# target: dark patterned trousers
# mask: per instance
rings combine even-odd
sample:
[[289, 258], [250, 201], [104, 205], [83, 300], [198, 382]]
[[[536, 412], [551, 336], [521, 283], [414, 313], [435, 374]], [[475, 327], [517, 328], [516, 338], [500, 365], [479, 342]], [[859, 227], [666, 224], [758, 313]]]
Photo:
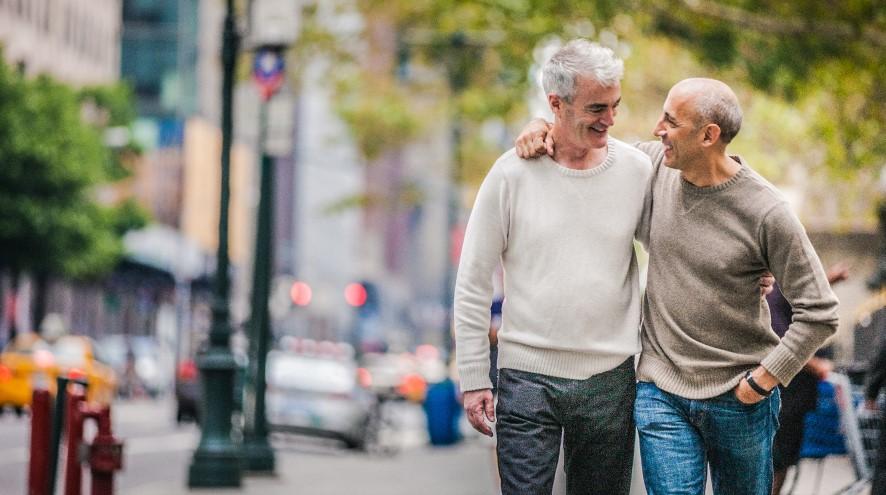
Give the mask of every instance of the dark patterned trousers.
[[634, 362], [632, 356], [618, 367], [583, 380], [565, 379], [510, 369], [501, 369], [499, 373], [496, 429], [498, 458], [502, 495], [551, 495], [562, 437], [568, 495], [597, 494], [616, 495], [629, 493], [630, 487], [635, 433], [633, 407], [636, 392]]

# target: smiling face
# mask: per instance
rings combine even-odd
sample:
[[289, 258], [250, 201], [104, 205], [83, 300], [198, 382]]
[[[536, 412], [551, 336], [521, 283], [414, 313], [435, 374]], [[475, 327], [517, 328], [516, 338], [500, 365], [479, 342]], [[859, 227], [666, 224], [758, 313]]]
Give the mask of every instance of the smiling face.
[[704, 136], [704, 127], [696, 125], [696, 113], [691, 104], [692, 97], [690, 93], [673, 88], [668, 95], [663, 107], [663, 113], [653, 131], [654, 135], [660, 138], [665, 150], [664, 163], [667, 167], [684, 170], [702, 155], [702, 144]]
[[607, 145], [608, 135], [608, 129], [615, 124], [614, 120], [621, 97], [620, 86], [617, 82], [612, 86], [603, 86], [592, 78], [579, 76], [576, 80], [575, 95], [571, 103], [567, 103], [563, 99], [555, 97], [551, 102], [552, 107], [563, 132], [563, 136], [575, 145], [593, 148], [602, 148]]

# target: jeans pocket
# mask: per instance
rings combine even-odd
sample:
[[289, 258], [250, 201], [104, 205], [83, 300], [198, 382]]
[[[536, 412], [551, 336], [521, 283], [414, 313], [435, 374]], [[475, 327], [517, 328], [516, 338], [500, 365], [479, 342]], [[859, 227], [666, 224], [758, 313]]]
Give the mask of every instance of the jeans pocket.
[[781, 406], [781, 398], [780, 389], [776, 388], [768, 399], [770, 402], [770, 412], [772, 420], [774, 427], [774, 431], [777, 431], [780, 427], [780, 421], [779, 421]]
[[765, 397], [759, 401], [754, 403], [750, 404], [745, 403], [738, 399], [734, 387], [720, 397], [726, 397], [726, 400], [730, 402], [734, 403], [744, 410], [751, 411], [755, 410], [761, 407], [769, 401], [770, 397]]

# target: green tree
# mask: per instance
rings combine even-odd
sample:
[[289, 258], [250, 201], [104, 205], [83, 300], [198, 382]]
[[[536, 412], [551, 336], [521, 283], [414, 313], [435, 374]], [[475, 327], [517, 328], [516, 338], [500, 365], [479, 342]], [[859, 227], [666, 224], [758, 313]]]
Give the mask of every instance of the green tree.
[[706, 68], [734, 81], [746, 81], [753, 87], [790, 104], [811, 109], [807, 115], [813, 120], [809, 137], [824, 147], [826, 165], [836, 178], [850, 178], [858, 171], [883, 166], [886, 142], [879, 138], [884, 123], [886, 64], [881, 63], [886, 37], [886, 4], [872, 0], [855, 0], [846, 2], [730, 0], [641, 0], [574, 2], [559, 0], [358, 0], [359, 7], [366, 17], [387, 19], [397, 30], [399, 42], [415, 61], [443, 69], [466, 120], [476, 122], [492, 116], [522, 116], [534, 51], [550, 36], [567, 39], [578, 35], [610, 42], [613, 36], [624, 35], [624, 24], [636, 25], [629, 43], [645, 43], [641, 38], [664, 36], [693, 51]]
[[741, 0], [723, 1], [701, 0], [667, 0], [656, 2], [648, 23], [650, 31], [665, 34], [690, 47], [709, 66], [734, 69], [736, 76], [747, 80], [755, 87], [795, 104], [812, 103], [818, 108], [814, 113], [814, 136], [821, 140], [826, 152], [826, 164], [835, 175], [845, 177], [861, 170], [883, 166], [886, 155], [886, 143], [881, 137], [886, 116], [886, 66], [883, 62], [883, 52], [886, 47], [886, 4], [873, 0], [856, 0], [840, 2], [823, 2], [812, 0], [775, 1]]
[[[337, 34], [315, 21], [317, 9], [308, 9], [299, 58], [320, 50], [333, 60], [331, 75], [344, 74], [352, 80], [373, 80], [370, 86], [349, 86], [360, 93], [359, 99], [336, 93], [345, 102], [371, 101], [356, 119], [342, 113], [358, 143], [371, 145], [370, 155], [402, 146], [402, 137], [379, 131], [390, 128], [383, 93], [400, 92], [394, 113], [403, 121], [448, 122], [460, 131], [459, 168], [453, 176], [468, 184], [478, 183], [505, 142], [487, 142], [482, 135], [483, 124], [494, 119], [516, 130], [527, 120], [527, 97], [536, 85], [532, 78], [543, 58], [539, 50], [552, 41], [584, 36], [615, 48], [627, 60], [623, 104], [616, 134], [626, 139], [646, 139], [669, 87], [682, 77], [703, 74], [729, 81], [745, 103], [746, 125], [733, 147], [775, 182], [808, 181], [808, 205], [838, 203], [838, 223], [869, 227], [874, 221], [873, 207], [877, 177], [886, 159], [886, 141], [880, 138], [884, 126], [886, 67], [881, 58], [886, 38], [886, 3], [867, 0], [824, 3], [816, 0], [600, 0], [584, 2], [557, 0], [359, 0], [339, 3], [340, 10], [355, 4], [365, 22], [359, 36]], [[379, 204], [378, 197], [343, 200], [336, 208]], [[412, 104], [428, 97], [439, 102], [436, 108]], [[809, 206], [813, 215], [822, 213]]]
[[[30, 273], [36, 280], [35, 321], [39, 322], [44, 313], [46, 283], [51, 276], [61, 276], [81, 279], [100, 275], [113, 268], [122, 253], [121, 231], [144, 223], [146, 217], [133, 204], [103, 205], [95, 200], [95, 187], [113, 177], [115, 167], [120, 167], [114, 153], [103, 143], [103, 132], [109, 121], [88, 123], [84, 119], [84, 101], [90, 97], [89, 92], [79, 93], [44, 76], [29, 80], [0, 63], [0, 155], [4, 164], [0, 169], [0, 225], [0, 270], [10, 273], [15, 285], [22, 273]], [[113, 120], [117, 116], [112, 108], [104, 108]]]

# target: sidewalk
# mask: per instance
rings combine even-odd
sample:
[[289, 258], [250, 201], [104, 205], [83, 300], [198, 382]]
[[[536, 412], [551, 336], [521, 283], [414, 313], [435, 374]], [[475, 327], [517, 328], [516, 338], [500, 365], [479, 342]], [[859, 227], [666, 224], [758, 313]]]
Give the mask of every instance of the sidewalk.
[[[277, 459], [276, 476], [245, 476], [240, 489], [186, 489], [186, 468], [190, 460], [190, 454], [176, 458], [177, 470], [164, 470], [167, 478], [146, 483], [125, 491], [126, 495], [192, 495], [215, 494], [290, 495], [298, 494], [315, 495], [337, 495], [355, 493], [362, 495], [495, 495], [491, 467], [492, 460], [488, 442], [471, 439], [455, 446], [444, 448], [418, 447], [404, 451], [394, 456], [370, 456], [344, 451], [333, 451], [275, 444]], [[854, 474], [846, 456], [836, 456], [823, 460], [819, 489], [815, 489], [819, 466], [815, 461], [805, 460], [801, 462], [800, 475], [793, 495], [834, 494], [854, 482]], [[644, 495], [638, 465], [632, 495]], [[870, 491], [865, 489], [861, 495], [869, 495]], [[793, 470], [789, 476], [789, 484], [793, 477]]]
[[392, 456], [374, 456], [346, 451], [317, 449], [313, 452], [300, 445], [275, 444], [277, 468], [275, 476], [245, 476], [240, 489], [186, 489], [186, 475], [190, 454], [177, 456], [178, 469], [165, 471], [164, 475], [173, 470], [173, 476], [126, 489], [126, 495], [200, 495], [205, 494], [304, 495], [337, 495], [353, 493], [363, 495], [486, 495], [493, 493], [491, 462], [491, 449], [483, 442], [467, 441], [452, 447], [436, 448], [427, 446], [411, 448]]

